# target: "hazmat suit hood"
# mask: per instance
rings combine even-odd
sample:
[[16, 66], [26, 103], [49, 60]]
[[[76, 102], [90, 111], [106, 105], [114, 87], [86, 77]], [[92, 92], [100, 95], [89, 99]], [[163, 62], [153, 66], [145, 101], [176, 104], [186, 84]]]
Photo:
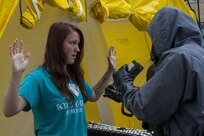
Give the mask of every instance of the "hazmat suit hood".
[[158, 59], [159, 59], [162, 53], [172, 48], [179, 47], [183, 45], [184, 43], [193, 42], [197, 43], [198, 45], [202, 45], [202, 41], [201, 32], [199, 28], [197, 23], [193, 20], [193, 18], [183, 12], [175, 7], [168, 6], [159, 10], [154, 16], [148, 27], [149, 34], [151, 38], [152, 42], [152, 50], [151, 57]]

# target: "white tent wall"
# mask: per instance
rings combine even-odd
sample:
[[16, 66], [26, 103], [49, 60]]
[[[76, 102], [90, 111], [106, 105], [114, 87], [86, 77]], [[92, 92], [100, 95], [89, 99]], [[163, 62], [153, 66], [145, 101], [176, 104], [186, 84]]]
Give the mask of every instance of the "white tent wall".
[[[107, 48], [103, 33], [99, 24], [93, 20], [88, 16], [88, 22], [80, 23], [78, 24], [82, 31], [83, 31], [85, 39], [85, 51], [84, 58], [86, 62], [87, 68], [88, 73], [91, 81], [92, 86], [93, 85], [99, 80], [102, 75], [106, 70], [108, 66], [107, 62], [108, 48]], [[101, 97], [97, 103], [100, 116], [100, 122], [113, 125], [114, 123], [112, 111], [110, 105], [110, 99], [108, 99]]]
[[[86, 60], [86, 63], [88, 74], [89, 75], [85, 76], [90, 78], [91, 84], [95, 84], [106, 70], [108, 65], [107, 63], [108, 47], [107, 47], [103, 32], [100, 24], [99, 24], [94, 20], [92, 19], [88, 13], [89, 5], [95, 0], [88, 0], [86, 1], [87, 7], [87, 22], [80, 23], [78, 24], [82, 31], [83, 31], [85, 38], [85, 49], [84, 60]], [[110, 104], [110, 100], [102, 97], [97, 101], [97, 109], [91, 109], [91, 104], [93, 103], [89, 103], [89, 108], [86, 108], [87, 111], [87, 120], [92, 121], [97, 121], [97, 115], [100, 119], [99, 122], [114, 125], [113, 113], [112, 112]], [[94, 114], [93, 115], [93, 110], [98, 111], [98, 115]], [[94, 115], [95, 116], [95, 120], [93, 120]], [[89, 113], [90, 115], [89, 117], [88, 115]], [[92, 112], [93, 116], [91, 114]]]

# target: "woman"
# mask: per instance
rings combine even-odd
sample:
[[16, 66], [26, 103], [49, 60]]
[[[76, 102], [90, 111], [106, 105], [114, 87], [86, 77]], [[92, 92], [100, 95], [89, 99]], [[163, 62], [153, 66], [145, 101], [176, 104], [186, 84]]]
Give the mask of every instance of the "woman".
[[12, 73], [5, 96], [4, 105], [4, 114], [7, 118], [13, 116], [23, 110], [28, 111], [32, 109], [34, 120], [34, 131], [36, 136], [67, 136], [71, 135], [80, 136], [87, 136], [86, 121], [84, 107], [84, 103], [87, 101], [95, 102], [100, 98], [104, 91], [115, 67], [115, 53], [113, 45], [110, 48], [108, 58], [108, 68], [102, 77], [93, 88], [86, 82], [81, 64], [83, 56], [84, 40], [83, 34], [79, 28], [72, 24], [59, 22], [52, 25], [49, 31], [44, 58], [43, 64], [36, 69], [30, 72], [24, 79], [20, 85], [20, 82], [22, 74], [25, 70], [29, 60], [30, 55], [27, 53], [24, 58], [23, 51], [23, 44], [21, 40], [19, 50], [18, 47], [18, 39], [15, 40], [13, 46], [10, 46], [10, 54], [12, 65]]

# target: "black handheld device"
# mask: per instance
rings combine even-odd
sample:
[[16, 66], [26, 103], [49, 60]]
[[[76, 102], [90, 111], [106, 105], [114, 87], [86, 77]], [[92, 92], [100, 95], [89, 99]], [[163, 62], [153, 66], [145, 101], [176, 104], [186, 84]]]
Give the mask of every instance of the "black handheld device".
[[[114, 82], [113, 83], [107, 86], [105, 90], [105, 92], [103, 96], [106, 97], [107, 97], [117, 102], [118, 102], [118, 103], [123, 101], [122, 98], [121, 90], [118, 88], [117, 87]], [[143, 66], [139, 64], [139, 63], [134, 60], [128, 65], [128, 71], [134, 78], [134, 80], [136, 76], [144, 69]], [[121, 112], [125, 115], [131, 117], [134, 115], [131, 112], [130, 114], [125, 112], [123, 104], [122, 103]]]

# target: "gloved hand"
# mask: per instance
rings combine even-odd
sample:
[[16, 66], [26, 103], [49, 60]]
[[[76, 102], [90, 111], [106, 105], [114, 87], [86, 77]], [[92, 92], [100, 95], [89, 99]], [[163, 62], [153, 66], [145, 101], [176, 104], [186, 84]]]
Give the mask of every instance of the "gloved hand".
[[103, 96], [106, 97], [107, 97], [117, 102], [122, 102], [122, 96], [121, 91], [118, 90], [116, 86], [112, 85], [108, 85], [105, 90], [105, 92]]
[[129, 82], [133, 82], [133, 81], [135, 77], [135, 76], [129, 73], [128, 70], [128, 65], [127, 64], [123, 65], [120, 69], [119, 67], [119, 70], [113, 73], [113, 74], [114, 83], [117, 85], [121, 85], [125, 84]]
[[126, 65], [124, 65], [120, 68], [119, 69], [119, 70], [113, 73], [114, 84], [119, 92], [119, 94], [124, 95], [127, 90], [128, 92], [128, 87], [126, 86], [133, 86], [133, 81], [135, 77], [135, 75], [130, 74], [128, 71], [128, 65], [124, 64]]

